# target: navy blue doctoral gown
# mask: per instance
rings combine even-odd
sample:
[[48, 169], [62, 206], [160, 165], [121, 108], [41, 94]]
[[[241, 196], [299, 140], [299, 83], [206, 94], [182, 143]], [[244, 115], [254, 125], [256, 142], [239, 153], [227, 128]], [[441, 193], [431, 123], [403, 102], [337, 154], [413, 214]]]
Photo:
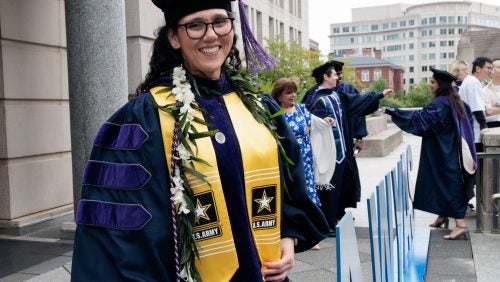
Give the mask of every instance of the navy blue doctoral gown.
[[[176, 281], [171, 209], [169, 196], [170, 182], [161, 134], [157, 108], [150, 93], [146, 93], [132, 100], [114, 114], [101, 129], [95, 141], [89, 163], [108, 173], [85, 173], [82, 190], [82, 200], [93, 205], [77, 211], [77, 227], [74, 246], [72, 270], [72, 281]], [[281, 143], [294, 164], [289, 166], [290, 177], [285, 175], [286, 168], [281, 167], [283, 187], [287, 186], [288, 190], [283, 192], [281, 237], [297, 238], [296, 252], [307, 250], [323, 239], [328, 234], [328, 226], [319, 209], [309, 198], [306, 192], [300, 149], [284, 119], [281, 115], [277, 120], [277, 134], [283, 137]], [[233, 281], [262, 281], [258, 259], [249, 231], [247, 211], [241, 191], [243, 183], [242, 161], [237, 143], [229, 152], [215, 149], [222, 182], [228, 210], [240, 267], [233, 277]], [[205, 108], [210, 108], [210, 113], [205, 118], [210, 122], [209, 129], [218, 129], [226, 132], [227, 142], [237, 142], [233, 137], [233, 125], [225, 109], [224, 101], [219, 96], [229, 92], [217, 88], [216, 83], [204, 82], [211, 85], [199, 85], [205, 97], [197, 97], [197, 101]], [[279, 107], [270, 96], [263, 96], [263, 103], [272, 112], [279, 111]]]
[[421, 110], [409, 111], [387, 108], [386, 113], [392, 116], [393, 122], [404, 131], [422, 137], [420, 160], [414, 195], [414, 208], [442, 216], [457, 218], [464, 218], [468, 202], [467, 189], [465, 178], [470, 177], [464, 174], [460, 163], [459, 140], [453, 119], [451, 108], [435, 99]]

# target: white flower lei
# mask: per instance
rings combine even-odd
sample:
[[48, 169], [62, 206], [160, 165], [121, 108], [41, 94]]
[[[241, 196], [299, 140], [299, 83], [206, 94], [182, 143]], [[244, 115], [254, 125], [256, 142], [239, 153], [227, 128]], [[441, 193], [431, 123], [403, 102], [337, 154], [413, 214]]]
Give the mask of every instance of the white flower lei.
[[[192, 103], [195, 103], [195, 95], [191, 90], [191, 86], [186, 80], [186, 71], [180, 66], [173, 69], [173, 83], [174, 87], [171, 91], [175, 96], [176, 102], [181, 103], [182, 105], [179, 110], [180, 117], [179, 120], [185, 120], [185, 124], [180, 124], [181, 131], [186, 125], [190, 128], [190, 125], [194, 118], [194, 113], [195, 111], [192, 106]], [[172, 195], [171, 199], [178, 208], [178, 213], [188, 214], [190, 211], [187, 204], [184, 193], [183, 181], [181, 177], [181, 170], [176, 166], [173, 170], [172, 180], [174, 184], [170, 191]], [[174, 157], [190, 163], [192, 155], [181, 142], [176, 149], [178, 156], [173, 155]], [[188, 141], [192, 129], [189, 129], [186, 138]]]

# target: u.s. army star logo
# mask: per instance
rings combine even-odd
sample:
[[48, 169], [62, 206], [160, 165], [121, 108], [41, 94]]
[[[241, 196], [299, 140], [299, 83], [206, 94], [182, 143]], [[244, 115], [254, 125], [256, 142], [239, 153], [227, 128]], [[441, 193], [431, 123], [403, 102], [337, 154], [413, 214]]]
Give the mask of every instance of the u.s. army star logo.
[[200, 218], [207, 219], [205, 220], [210, 221], [210, 217], [207, 215], [207, 211], [211, 206], [211, 204], [203, 205], [200, 202], [199, 198], [197, 198], [195, 212], [195, 222], [198, 223], [199, 223]]
[[270, 204], [274, 197], [268, 197], [266, 193], [266, 190], [263, 190], [262, 198], [253, 200], [259, 204], [259, 207], [257, 213], [258, 214], [264, 209], [265, 209], [270, 212], [272, 212]]

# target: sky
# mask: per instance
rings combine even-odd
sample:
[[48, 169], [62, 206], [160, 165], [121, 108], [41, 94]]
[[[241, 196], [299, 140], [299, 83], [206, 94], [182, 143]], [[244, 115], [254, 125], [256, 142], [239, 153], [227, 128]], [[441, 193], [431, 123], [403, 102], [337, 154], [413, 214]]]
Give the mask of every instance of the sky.
[[[319, 44], [322, 54], [326, 55], [329, 51], [329, 25], [334, 23], [351, 22], [351, 8], [367, 7], [393, 4], [398, 3], [416, 4], [434, 2], [442, 2], [444, 1], [399, 0], [401, 1], [393, 0], [309, 0], [309, 38], [320, 43]], [[500, 1], [496, 0], [475, 0], [478, 2], [500, 6]]]

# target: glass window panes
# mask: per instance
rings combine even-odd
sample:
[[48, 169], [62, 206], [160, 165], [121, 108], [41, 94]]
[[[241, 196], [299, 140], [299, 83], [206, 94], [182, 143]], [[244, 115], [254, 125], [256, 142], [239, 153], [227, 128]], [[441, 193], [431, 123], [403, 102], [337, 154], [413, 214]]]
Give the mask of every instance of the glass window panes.
[[445, 16], [440, 16], [439, 19], [439, 23], [442, 24], [446, 24], [447, 22], [447, 17]]
[[368, 70], [362, 70], [361, 75], [361, 79], [363, 82], [367, 82], [370, 81], [370, 77], [369, 72]]

